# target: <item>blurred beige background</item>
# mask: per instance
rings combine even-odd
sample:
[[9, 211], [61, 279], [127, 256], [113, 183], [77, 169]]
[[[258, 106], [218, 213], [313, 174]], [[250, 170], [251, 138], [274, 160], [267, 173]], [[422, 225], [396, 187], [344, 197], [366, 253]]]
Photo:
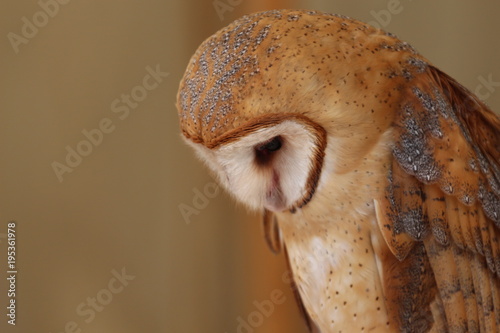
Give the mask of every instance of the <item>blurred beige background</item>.
[[[234, 203], [223, 193], [213, 194], [212, 179], [179, 138], [175, 101], [177, 86], [189, 58], [202, 40], [245, 13], [279, 7], [316, 9], [343, 14], [380, 25], [410, 43], [435, 64], [472, 90], [477, 90], [494, 110], [500, 110], [500, 42], [498, 38], [500, 5], [496, 2], [410, 0], [344, 1], [321, 0], [309, 1], [192, 0], [146, 1], [106, 0], [96, 1], [58, 0], [25, 1], [3, 0], [0, 22], [0, 157], [0, 332], [240, 332], [305, 332], [304, 328], [283, 275], [283, 257], [270, 254], [262, 238], [259, 220]], [[7, 325], [6, 223], [17, 221], [17, 326]], [[65, 162], [68, 149], [79, 149], [88, 154], [79, 161], [73, 157], [71, 171], [59, 167]], [[261, 311], [258, 305], [266, 304], [274, 290], [283, 294], [272, 310]], [[137, 104], [123, 100], [123, 94], [136, 96]], [[97, 143], [89, 146], [83, 131]], [[51, 16], [39, 13], [44, 5]], [[182, 215], [180, 208], [190, 213], [188, 217]], [[497, 84], [485, 86], [489, 79]], [[53, 169], [58, 164], [59, 178]]]

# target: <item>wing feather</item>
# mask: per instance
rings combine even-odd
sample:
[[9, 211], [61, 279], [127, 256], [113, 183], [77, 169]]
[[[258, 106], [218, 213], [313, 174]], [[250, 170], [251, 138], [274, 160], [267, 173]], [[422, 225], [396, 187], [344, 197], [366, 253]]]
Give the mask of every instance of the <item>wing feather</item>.
[[276, 216], [269, 210], [265, 209], [263, 215], [263, 230], [265, 239], [267, 244], [273, 253], [276, 254], [280, 253], [283, 246], [281, 236], [281, 234]]
[[416, 255], [417, 244], [423, 242], [425, 249], [424, 260], [428, 260], [433, 273], [437, 292], [427, 306], [431, 312], [435, 331], [442, 330], [445, 322], [448, 331], [487, 332], [496, 332], [500, 327], [500, 246], [498, 242], [500, 235], [500, 120], [490, 109], [465, 88], [445, 74], [430, 65], [423, 77], [415, 79], [414, 84], [404, 96], [400, 111], [394, 122], [395, 143], [393, 147], [393, 162], [388, 175], [384, 197], [376, 199], [375, 205], [378, 223], [384, 237], [393, 254], [401, 261], [409, 260]]

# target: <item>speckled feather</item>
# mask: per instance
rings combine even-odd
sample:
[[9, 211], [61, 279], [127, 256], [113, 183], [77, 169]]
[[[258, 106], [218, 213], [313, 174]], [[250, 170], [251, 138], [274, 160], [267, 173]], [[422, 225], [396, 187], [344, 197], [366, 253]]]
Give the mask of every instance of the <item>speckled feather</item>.
[[[497, 332], [500, 328], [500, 166], [500, 121], [492, 111], [469, 91], [433, 66], [413, 48], [393, 35], [345, 17], [311, 11], [279, 10], [245, 16], [219, 31], [202, 44], [191, 59], [179, 89], [178, 104], [180, 124], [183, 135], [205, 161], [220, 161], [221, 148], [236, 147], [243, 137], [254, 138], [287, 120], [293, 121], [310, 135], [309, 172], [299, 200], [282, 211], [264, 211], [266, 239], [273, 250], [285, 249], [295, 281], [298, 300], [311, 329], [320, 332], [360, 331], [383, 332]], [[212, 168], [222, 182], [231, 177], [225, 165], [222, 171]], [[258, 168], [249, 166], [249, 175], [266, 175]], [[235, 196], [239, 189], [228, 186]]]
[[[496, 332], [500, 327], [500, 305], [492, 300], [499, 300], [500, 250], [498, 246], [500, 206], [498, 188], [499, 175], [497, 171], [500, 154], [500, 131], [498, 118], [480, 101], [455, 81], [431, 66], [427, 80], [415, 83], [412, 89], [406, 93], [404, 106], [395, 121], [396, 138], [393, 150], [395, 159], [388, 177], [386, 194], [380, 205], [387, 216], [386, 223], [381, 228], [396, 256], [402, 261], [409, 255], [414, 256], [413, 248], [419, 240], [424, 243], [448, 321], [448, 330], [464, 332]], [[485, 304], [485, 297], [491, 299]]]

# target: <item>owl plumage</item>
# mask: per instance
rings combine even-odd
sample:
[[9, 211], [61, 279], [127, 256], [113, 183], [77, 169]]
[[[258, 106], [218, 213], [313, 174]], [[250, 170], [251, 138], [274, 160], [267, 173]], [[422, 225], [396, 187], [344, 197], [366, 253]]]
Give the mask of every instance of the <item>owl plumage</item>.
[[349, 18], [312, 11], [280, 10], [244, 16], [204, 41], [192, 58], [180, 85], [177, 104], [183, 136], [231, 195], [251, 208], [262, 211], [267, 240], [273, 251], [283, 250], [288, 259], [295, 283], [298, 301], [311, 330], [319, 332], [496, 332], [500, 330], [500, 165], [500, 120], [483, 102], [416, 52], [410, 45], [383, 31]]

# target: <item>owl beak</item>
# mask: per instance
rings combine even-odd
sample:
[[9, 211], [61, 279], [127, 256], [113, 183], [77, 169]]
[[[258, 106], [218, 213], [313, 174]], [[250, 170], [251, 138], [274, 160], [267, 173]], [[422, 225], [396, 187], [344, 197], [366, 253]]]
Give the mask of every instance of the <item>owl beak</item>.
[[279, 176], [276, 171], [273, 170], [272, 182], [266, 192], [264, 203], [264, 207], [269, 210], [276, 212], [280, 212], [287, 209], [286, 205], [286, 201], [280, 185]]
[[279, 212], [283, 211], [287, 209], [285, 203], [279, 190], [277, 190], [270, 193], [268, 192], [266, 195], [264, 206], [267, 209], [274, 212]]

